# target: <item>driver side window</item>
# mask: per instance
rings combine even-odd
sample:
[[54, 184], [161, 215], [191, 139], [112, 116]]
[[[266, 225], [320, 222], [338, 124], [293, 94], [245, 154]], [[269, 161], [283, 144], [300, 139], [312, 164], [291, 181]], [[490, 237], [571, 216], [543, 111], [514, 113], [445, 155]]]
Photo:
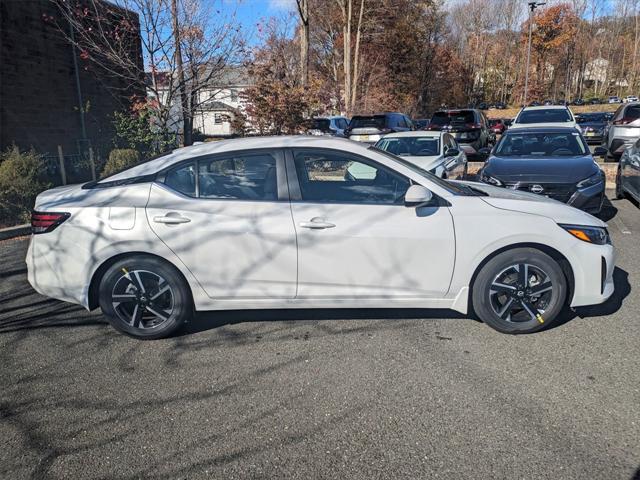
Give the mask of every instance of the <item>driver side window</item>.
[[296, 171], [300, 187], [302, 200], [308, 202], [333, 203], [370, 204], [404, 205], [404, 196], [410, 184], [409, 180], [401, 175], [381, 165], [369, 160], [339, 152], [305, 150], [295, 152], [294, 157]]

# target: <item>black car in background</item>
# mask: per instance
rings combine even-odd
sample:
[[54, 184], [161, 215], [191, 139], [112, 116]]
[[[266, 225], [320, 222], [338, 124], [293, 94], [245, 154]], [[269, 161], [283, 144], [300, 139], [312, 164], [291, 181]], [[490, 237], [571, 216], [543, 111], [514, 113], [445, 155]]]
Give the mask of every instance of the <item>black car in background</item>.
[[414, 125], [416, 130], [421, 130], [425, 129], [428, 125], [430, 121], [431, 120], [427, 118], [423, 118], [421, 119], [414, 119], [413, 122]]
[[576, 122], [588, 144], [601, 144], [603, 141], [608, 123], [608, 114], [603, 112], [596, 112], [594, 113], [581, 113], [576, 116]]
[[372, 144], [377, 142], [384, 135], [388, 133], [415, 130], [413, 123], [405, 114], [394, 112], [388, 112], [371, 115], [359, 115], [353, 116], [345, 132], [345, 136], [351, 140]]
[[465, 152], [468, 157], [474, 157], [480, 159], [485, 158], [488, 153], [488, 148], [495, 139], [495, 135], [490, 131], [487, 119], [483, 112], [477, 109], [456, 109], [452, 110], [441, 110], [434, 113], [426, 130], [439, 131], [445, 131], [452, 134], [459, 145]]
[[600, 213], [605, 195], [605, 175], [595, 162], [583, 137], [572, 127], [535, 127], [507, 130], [496, 146], [479, 174], [480, 181], [495, 186], [538, 194], [560, 201], [594, 214]]

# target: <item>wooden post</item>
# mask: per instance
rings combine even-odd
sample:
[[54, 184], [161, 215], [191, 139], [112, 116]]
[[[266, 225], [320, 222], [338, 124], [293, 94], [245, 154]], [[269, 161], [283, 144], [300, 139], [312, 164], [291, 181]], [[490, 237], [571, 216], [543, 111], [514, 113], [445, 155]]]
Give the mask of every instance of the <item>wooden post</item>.
[[92, 180], [95, 181], [96, 179], [96, 172], [95, 165], [93, 148], [89, 146], [89, 158], [91, 169], [92, 176]]
[[60, 168], [60, 172], [62, 180], [63, 185], [67, 184], [66, 172], [65, 168], [63, 151], [61, 145], [58, 145], [58, 152]]

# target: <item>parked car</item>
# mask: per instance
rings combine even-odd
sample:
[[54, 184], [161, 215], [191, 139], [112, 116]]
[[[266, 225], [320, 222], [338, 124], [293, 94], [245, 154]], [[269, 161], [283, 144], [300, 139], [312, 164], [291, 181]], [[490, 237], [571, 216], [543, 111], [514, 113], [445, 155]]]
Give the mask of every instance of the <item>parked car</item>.
[[596, 97], [591, 97], [587, 102], [592, 105], [601, 104], [603, 103], [602, 100]]
[[554, 105], [554, 104], [553, 100], [549, 99], [545, 100], [544, 99], [543, 105], [547, 106]]
[[582, 98], [578, 98], [573, 101], [573, 105], [577, 106], [581, 106], [586, 104]]
[[556, 105], [568, 106], [569, 104], [569, 102], [568, 101], [564, 99], [561, 99], [555, 102]]
[[318, 117], [311, 120], [308, 128], [307, 133], [311, 135], [329, 135], [341, 137], [345, 137], [345, 131], [348, 127], [349, 122], [345, 117], [337, 116], [331, 116], [327, 117]]
[[507, 108], [507, 105], [503, 102], [496, 102], [494, 105], [496, 109], [500, 109], [502, 110]]
[[459, 179], [465, 179], [467, 174], [467, 160], [466, 155], [451, 134], [440, 131], [415, 131], [394, 133], [386, 135], [376, 143], [375, 147], [403, 158], [440, 178]]
[[479, 103], [477, 108], [481, 110], [487, 110], [488, 108], [488, 104], [484, 102], [480, 102], [482, 103]]
[[495, 134], [502, 134], [507, 129], [507, 125], [506, 125], [504, 120], [502, 119], [489, 119], [488, 121], [490, 130]]
[[621, 156], [618, 167], [616, 178], [616, 198], [620, 199], [627, 195], [633, 198], [635, 201], [640, 202], [640, 137], [636, 142], [626, 148]]
[[608, 99], [608, 103], [610, 104], [615, 103], [620, 103], [623, 101], [617, 96], [610, 96]]
[[528, 105], [528, 106], [533, 107], [537, 106], [541, 106], [541, 102], [537, 101], [531, 101]]
[[627, 103], [619, 106], [612, 119], [606, 137], [606, 143], [608, 156], [618, 160], [626, 148], [634, 143], [640, 136], [640, 103]]
[[544, 198], [481, 184], [441, 180], [402, 158], [358, 143], [331, 137], [296, 136], [243, 138], [183, 148], [97, 182], [48, 190], [37, 197], [32, 218], [33, 234], [26, 257], [29, 281], [38, 293], [101, 311], [115, 328], [140, 339], [162, 338], [174, 333], [199, 310], [294, 308], [451, 308], [466, 314], [469, 309], [490, 326], [504, 333], [530, 333], [554, 324], [564, 308], [602, 303], [613, 294], [614, 249], [610, 242], [605, 223], [578, 210]]
[[388, 133], [402, 131], [408, 131], [416, 129], [410, 119], [405, 114], [394, 112], [389, 112], [370, 115], [357, 115], [352, 118], [346, 131], [346, 135], [350, 140], [373, 144], [379, 140], [382, 136]]
[[588, 144], [600, 144], [603, 142], [608, 123], [607, 114], [603, 112], [595, 112], [593, 113], [583, 113], [576, 116], [576, 121], [579, 127]]
[[488, 122], [483, 112], [476, 109], [461, 109], [459, 110], [443, 110], [435, 112], [427, 129], [431, 131], [445, 131], [452, 134], [460, 146], [465, 152], [468, 157], [484, 158], [486, 155], [486, 150], [490, 145], [494, 137], [488, 126]]
[[637, 102], [639, 101], [638, 97], [633, 95], [631, 95], [624, 97], [623, 102], [624, 103], [632, 103]]
[[527, 191], [554, 199], [594, 214], [600, 213], [605, 196], [605, 175], [595, 162], [583, 137], [573, 127], [535, 127], [508, 130], [499, 141], [483, 168], [479, 176], [482, 182], [514, 190]]
[[521, 110], [510, 128], [528, 128], [534, 126], [556, 125], [571, 126], [575, 127], [576, 123], [573, 114], [570, 109], [564, 106], [540, 106], [536, 107], [526, 107]]
[[431, 120], [427, 118], [423, 118], [421, 119], [414, 119], [413, 122], [414, 125], [416, 130], [421, 130], [425, 129], [428, 125], [430, 121]]

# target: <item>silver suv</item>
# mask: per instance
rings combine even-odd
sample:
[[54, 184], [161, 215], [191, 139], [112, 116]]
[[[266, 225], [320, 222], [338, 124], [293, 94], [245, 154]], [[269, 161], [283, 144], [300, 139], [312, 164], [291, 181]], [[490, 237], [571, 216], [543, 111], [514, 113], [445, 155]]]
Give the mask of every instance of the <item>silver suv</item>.
[[607, 133], [606, 144], [608, 156], [619, 159], [625, 149], [640, 138], [640, 102], [622, 104], [615, 113], [611, 121], [611, 124]]

